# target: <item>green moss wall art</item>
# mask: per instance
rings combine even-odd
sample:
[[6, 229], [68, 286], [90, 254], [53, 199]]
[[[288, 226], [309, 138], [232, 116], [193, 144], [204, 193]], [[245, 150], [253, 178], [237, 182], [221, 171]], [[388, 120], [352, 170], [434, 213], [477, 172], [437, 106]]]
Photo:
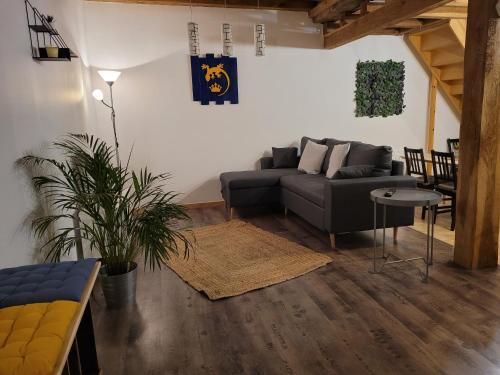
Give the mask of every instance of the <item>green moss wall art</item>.
[[405, 69], [404, 62], [396, 62], [392, 60], [383, 62], [371, 61], [357, 62], [355, 100], [356, 104], [355, 117], [375, 117], [380, 116], [385, 117], [402, 114], [404, 107], [404, 87]]

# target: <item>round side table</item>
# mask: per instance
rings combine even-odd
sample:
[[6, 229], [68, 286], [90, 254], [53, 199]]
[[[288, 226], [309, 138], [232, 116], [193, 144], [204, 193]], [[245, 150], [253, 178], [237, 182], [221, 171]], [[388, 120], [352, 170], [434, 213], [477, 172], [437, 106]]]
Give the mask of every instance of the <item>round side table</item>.
[[[434, 221], [437, 206], [442, 200], [442, 194], [436, 191], [413, 188], [382, 188], [371, 191], [370, 197], [374, 204], [374, 232], [373, 255], [373, 273], [380, 273], [385, 265], [405, 262], [409, 262], [417, 260], [423, 260], [426, 266], [424, 280], [428, 280], [429, 268], [433, 260]], [[386, 206], [401, 207], [421, 207], [425, 206], [431, 214], [427, 215], [427, 234], [426, 257], [417, 257], [401, 259], [393, 254], [385, 254]], [[382, 205], [383, 209], [383, 227], [382, 258], [386, 260], [377, 271], [376, 257], [377, 243], [376, 244], [377, 234], [377, 205]], [[387, 261], [390, 255], [398, 259], [394, 261]], [[392, 196], [385, 196], [389, 192], [393, 192]]]

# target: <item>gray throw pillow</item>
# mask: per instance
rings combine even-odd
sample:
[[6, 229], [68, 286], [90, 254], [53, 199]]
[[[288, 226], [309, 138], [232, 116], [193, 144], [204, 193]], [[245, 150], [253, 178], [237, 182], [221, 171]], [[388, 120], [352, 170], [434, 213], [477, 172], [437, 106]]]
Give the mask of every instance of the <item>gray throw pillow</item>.
[[311, 141], [308, 141], [305, 147], [298, 166], [299, 171], [304, 172], [308, 174], [319, 174], [328, 148], [326, 145], [321, 145]]
[[278, 148], [272, 147], [273, 163], [273, 168], [297, 168], [299, 162], [298, 155], [298, 148], [296, 147], [282, 148]]
[[330, 155], [330, 159], [328, 165], [329, 165], [328, 169], [326, 173], [326, 177], [330, 179], [333, 178], [336, 173], [344, 164], [350, 148], [350, 142], [345, 144], [339, 144], [334, 146]]
[[328, 148], [322, 168], [322, 172], [326, 174], [327, 170], [328, 170], [330, 157], [333, 150], [333, 147], [339, 144], [353, 143], [357, 143], [355, 142], [339, 140], [334, 138], [325, 138], [324, 141]]
[[348, 158], [345, 166], [362, 165], [372, 165], [377, 168], [391, 170], [392, 168], [392, 148], [389, 146], [376, 146], [369, 144], [358, 142], [352, 142]]
[[305, 147], [309, 140], [310, 141], [311, 141], [318, 144], [325, 144], [325, 140], [323, 139], [315, 139], [304, 136], [305, 137], [302, 137], [300, 144], [300, 155], [302, 155], [304, 151]]
[[340, 168], [336, 173], [334, 177], [338, 179], [347, 179], [367, 177], [371, 177], [374, 169], [374, 165], [356, 165], [354, 166], [348, 166]]

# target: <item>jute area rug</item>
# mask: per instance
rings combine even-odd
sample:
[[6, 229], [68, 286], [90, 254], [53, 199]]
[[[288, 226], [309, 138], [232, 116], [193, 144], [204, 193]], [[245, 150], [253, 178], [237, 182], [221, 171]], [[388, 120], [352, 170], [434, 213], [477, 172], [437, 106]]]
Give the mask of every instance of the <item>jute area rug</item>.
[[194, 250], [187, 260], [180, 257], [171, 259], [168, 264], [182, 279], [198, 291], [204, 292], [212, 300], [239, 295], [249, 291], [279, 283], [305, 274], [331, 262], [331, 258], [273, 234], [269, 233], [250, 224], [239, 220], [234, 220], [226, 223], [193, 229], [197, 242]]

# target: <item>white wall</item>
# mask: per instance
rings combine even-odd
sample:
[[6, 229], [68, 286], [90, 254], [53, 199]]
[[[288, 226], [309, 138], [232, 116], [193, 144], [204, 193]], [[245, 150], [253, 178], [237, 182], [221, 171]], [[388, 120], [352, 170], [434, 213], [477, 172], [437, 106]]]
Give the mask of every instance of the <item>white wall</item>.
[[[36, 259], [35, 242], [26, 222], [30, 213], [36, 205], [26, 175], [14, 166], [16, 160], [29, 151], [36, 152], [43, 148], [44, 144], [67, 132], [83, 131], [87, 116], [93, 112], [87, 110], [84, 98], [85, 69], [80, 58], [71, 62], [35, 62], [31, 56], [24, 1], [0, 1], [1, 20], [0, 25], [0, 185], [0, 268], [8, 266], [32, 263]], [[33, 0], [33, 4], [43, 12], [56, 16], [56, 26], [63, 35], [69, 45], [79, 53], [84, 44], [78, 28], [84, 26], [77, 16], [81, 11], [81, 2], [77, 0]]]
[[[107, 89], [96, 73], [97, 68], [119, 68], [124, 72], [114, 87], [122, 155], [134, 144], [133, 166], [147, 165], [157, 171], [171, 171], [175, 175], [170, 188], [184, 193], [183, 202], [200, 202], [220, 199], [218, 177], [222, 171], [253, 169], [258, 158], [275, 146], [295, 145], [303, 135], [361, 140], [377, 144], [389, 144], [400, 154], [403, 145], [424, 146], [428, 77], [404, 43], [396, 37], [370, 37], [332, 51], [321, 50], [321, 35], [305, 14], [195, 8], [194, 20], [200, 24], [202, 52], [221, 51], [220, 24], [224, 19], [232, 24], [238, 60], [240, 105], [204, 106], [192, 101], [189, 60], [187, 54], [187, 25], [190, 9], [183, 7], [150, 6], [96, 3], [79, 0], [33, 0], [33, 4], [45, 13], [55, 15], [57, 27], [67, 42], [81, 57], [71, 62], [34, 62], [31, 57], [23, 1], [0, 1], [0, 46], [0, 192], [0, 267], [31, 263], [36, 259], [36, 242], [26, 226], [28, 215], [37, 206], [25, 174], [14, 166], [15, 160], [28, 151], [36, 152], [64, 133], [86, 131], [102, 135], [111, 140], [111, 128], [108, 110], [88, 99], [92, 86]], [[358, 60], [384, 60], [389, 58], [406, 61], [406, 109], [403, 115], [384, 119], [355, 118], [353, 97], [355, 65]], [[436, 144], [443, 149], [445, 138], [458, 135], [457, 120], [443, 100], [438, 98]], [[267, 57], [259, 58], [253, 55], [253, 23], [266, 22], [268, 33]]]
[[[123, 153], [134, 145], [133, 167], [148, 165], [156, 171], [171, 171], [174, 176], [170, 187], [184, 194], [183, 202], [198, 202], [220, 200], [218, 176], [222, 171], [254, 169], [256, 160], [274, 146], [296, 145], [302, 135], [358, 140], [393, 146], [395, 154], [401, 154], [404, 145], [424, 146], [429, 78], [401, 38], [384, 36], [368, 37], [334, 50], [321, 50], [322, 36], [304, 13], [194, 8], [193, 20], [199, 23], [202, 54], [221, 52], [220, 24], [225, 20], [233, 25], [235, 54], [238, 58], [239, 105], [204, 106], [192, 101], [187, 34], [187, 23], [190, 19], [188, 7], [113, 4], [85, 2], [85, 13], [89, 62], [92, 67], [120, 69], [124, 72], [114, 87], [119, 136]], [[388, 118], [355, 118], [353, 97], [356, 61], [393, 59], [406, 62], [406, 109], [402, 115]], [[436, 144], [441, 147], [446, 136], [458, 134], [458, 121], [440, 98], [438, 104]], [[259, 58], [254, 56], [252, 24], [263, 21], [266, 25], [268, 42], [267, 56]], [[98, 128], [107, 137], [111, 137], [109, 114], [103, 106], [98, 109]], [[94, 72], [94, 84], [104, 89], [104, 85]]]

